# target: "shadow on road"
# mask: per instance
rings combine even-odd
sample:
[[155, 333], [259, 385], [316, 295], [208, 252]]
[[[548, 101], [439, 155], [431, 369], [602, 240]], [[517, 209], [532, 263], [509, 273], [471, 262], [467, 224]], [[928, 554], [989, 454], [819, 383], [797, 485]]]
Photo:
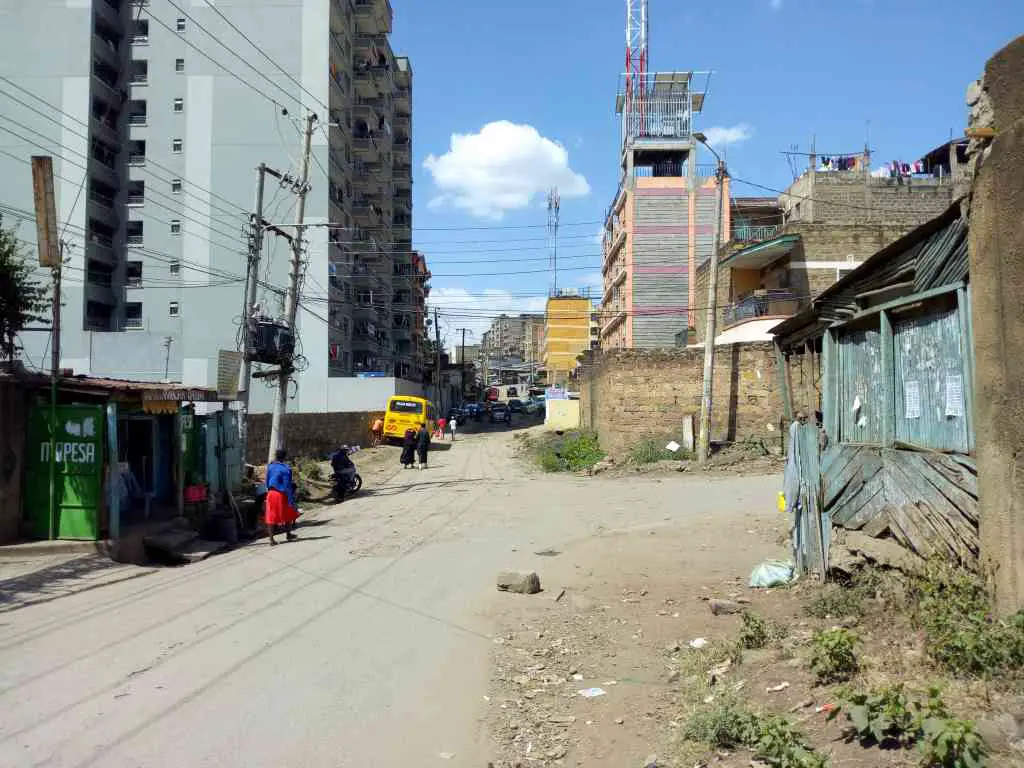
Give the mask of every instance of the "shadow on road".
[[96, 554], [78, 557], [19, 576], [0, 581], [0, 613], [12, 611], [31, 605], [47, 602], [76, 593], [103, 586], [123, 579], [110, 579], [114, 571], [124, 571], [124, 578], [135, 578], [148, 575], [154, 571], [133, 568], [118, 563], [105, 556]]

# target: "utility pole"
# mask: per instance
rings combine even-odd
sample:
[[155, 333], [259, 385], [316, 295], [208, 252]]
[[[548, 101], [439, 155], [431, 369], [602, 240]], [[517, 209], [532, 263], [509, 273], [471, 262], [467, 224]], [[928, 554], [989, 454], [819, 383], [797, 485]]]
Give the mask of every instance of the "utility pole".
[[438, 318], [438, 311], [435, 307], [434, 314], [434, 321], [436, 345], [435, 347], [436, 381], [438, 402], [438, 406], [442, 415], [445, 413], [444, 408], [443, 395], [441, 385], [442, 381], [441, 370], [441, 349], [440, 330]]
[[242, 314], [243, 350], [242, 386], [244, 390], [239, 424], [242, 459], [247, 462], [248, 432], [248, 416], [251, 402], [252, 362], [249, 355], [251, 346], [252, 322], [252, 313], [256, 298], [263, 234], [263, 207], [265, 180], [267, 171], [266, 164], [261, 163], [257, 168], [258, 178], [254, 213], [250, 218], [249, 261], [246, 282], [246, 291]]
[[[301, 170], [297, 188], [298, 200], [296, 210], [294, 238], [292, 242], [292, 258], [286, 302], [287, 323], [295, 338], [297, 335], [296, 324], [302, 266], [303, 231], [310, 162], [312, 137], [317, 117], [315, 113], [308, 113], [306, 120]], [[273, 412], [268, 454], [268, 463], [274, 460], [275, 453], [283, 443], [282, 423], [287, 403], [289, 383], [294, 367], [291, 360], [282, 365], [278, 380], [278, 391]]]
[[462, 400], [465, 401], [467, 389], [466, 378], [465, 342], [467, 330], [466, 328], [461, 328], [457, 331], [461, 331], [462, 337], [461, 343], [460, 362], [461, 369], [460, 372], [461, 378]]
[[173, 340], [173, 336], [165, 336], [163, 340], [163, 346], [165, 349], [165, 373], [164, 380], [169, 381], [169, 363], [170, 351]]
[[721, 222], [724, 200], [724, 183], [726, 176], [726, 167], [722, 160], [698, 133], [694, 135], [713, 153], [718, 161], [716, 176], [718, 192], [714, 230], [713, 250], [709, 262], [709, 279], [707, 320], [704, 347], [705, 352], [703, 378], [703, 384], [697, 457], [699, 462], [706, 463], [710, 456], [710, 424], [712, 407], [714, 354], [717, 316], [718, 255], [721, 242]]

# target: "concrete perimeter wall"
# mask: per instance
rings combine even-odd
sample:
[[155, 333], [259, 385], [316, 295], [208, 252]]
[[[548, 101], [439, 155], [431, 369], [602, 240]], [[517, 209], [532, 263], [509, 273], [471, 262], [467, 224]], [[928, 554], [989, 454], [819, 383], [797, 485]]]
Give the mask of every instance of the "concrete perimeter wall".
[[[370, 438], [370, 427], [375, 418], [383, 418], [384, 410], [374, 411], [319, 413], [286, 413], [284, 419], [285, 447], [291, 457], [314, 457], [323, 455], [335, 450], [343, 443], [368, 446]], [[249, 416], [249, 429], [247, 463], [263, 464], [267, 461], [271, 420], [271, 414], [254, 414]]]
[[[650, 350], [609, 350], [587, 356], [580, 388], [582, 426], [597, 431], [603, 448], [613, 455], [621, 455], [645, 439], [681, 439], [683, 418], [700, 412], [704, 350], [700, 348]], [[716, 346], [712, 425], [711, 432], [713, 441], [740, 441], [755, 438], [778, 444], [780, 438], [779, 425], [783, 410], [778, 385], [775, 351], [770, 342]]]

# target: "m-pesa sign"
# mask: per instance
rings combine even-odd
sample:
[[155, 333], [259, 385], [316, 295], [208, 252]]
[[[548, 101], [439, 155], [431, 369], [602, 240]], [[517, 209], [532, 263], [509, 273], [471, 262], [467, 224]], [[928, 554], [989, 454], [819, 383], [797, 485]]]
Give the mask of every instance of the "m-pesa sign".
[[[54, 442], [54, 456], [57, 463], [91, 464], [97, 461], [97, 417], [92, 415], [80, 415], [73, 412], [66, 415], [59, 427], [63, 435]], [[40, 443], [40, 461], [46, 463], [50, 461], [51, 442], [47, 439]], [[83, 440], [72, 440], [68, 438], [86, 438]]]
[[[91, 442], [56, 442], [55, 447], [55, 458], [58, 463], [87, 464], [95, 463], [97, 459], [96, 444]], [[47, 441], [40, 444], [40, 462], [50, 462], [50, 443]]]

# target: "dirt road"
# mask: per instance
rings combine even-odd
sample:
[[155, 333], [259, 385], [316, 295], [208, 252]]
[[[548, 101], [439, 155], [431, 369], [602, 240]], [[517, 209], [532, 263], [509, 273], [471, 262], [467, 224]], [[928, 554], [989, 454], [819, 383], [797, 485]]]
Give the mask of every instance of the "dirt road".
[[[781, 550], [771, 539], [778, 478], [583, 478], [529, 474], [514, 454], [511, 432], [465, 436], [431, 455], [431, 469], [378, 474], [354, 500], [315, 512], [305, 522], [298, 542], [271, 548], [262, 541], [187, 568], [151, 570], [143, 577], [24, 607], [0, 602], [0, 765], [103, 766], [483, 766], [498, 753], [482, 725], [502, 723], [490, 672], [509, 626], [556, 597], [563, 584], [584, 595], [590, 579], [606, 585], [640, 582], [652, 564], [677, 563], [680, 573], [720, 580], [747, 573], [754, 563]], [[493, 578], [501, 568], [537, 569], [546, 592], [530, 598], [497, 593]], [[685, 608], [672, 632], [685, 635]]]

